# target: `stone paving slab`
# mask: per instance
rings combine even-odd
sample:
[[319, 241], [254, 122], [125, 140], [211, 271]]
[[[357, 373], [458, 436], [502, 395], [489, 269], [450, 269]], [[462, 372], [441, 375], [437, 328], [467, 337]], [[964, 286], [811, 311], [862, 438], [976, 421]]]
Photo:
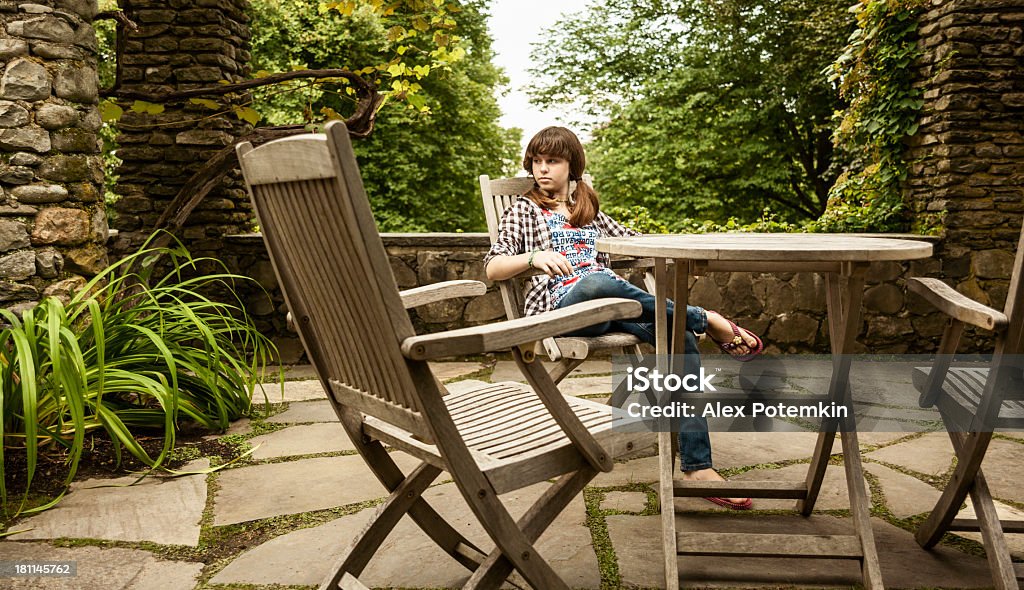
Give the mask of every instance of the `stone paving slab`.
[[470, 390], [488, 386], [488, 382], [472, 379], [463, 379], [465, 380], [456, 381], [445, 385], [445, 389], [452, 394], [459, 394]]
[[807, 459], [812, 457], [818, 433], [812, 432], [710, 432], [713, 463], [716, 468], [731, 468], [790, 460]]
[[865, 471], [875, 476], [878, 480], [885, 498], [885, 502], [895, 517], [904, 518], [924, 512], [930, 512], [941, 495], [939, 490], [918, 479], [876, 463], [864, 462]]
[[627, 512], [642, 512], [647, 507], [647, 494], [640, 492], [629, 492], [614, 491], [607, 492], [601, 504], [601, 508], [605, 510], [613, 510]]
[[[844, 468], [842, 466], [828, 465], [814, 509], [815, 511], [850, 509], [850, 503]], [[733, 481], [805, 481], [809, 464], [796, 464], [778, 469], [757, 469], [745, 472], [729, 479]], [[759, 510], [777, 509], [786, 510], [792, 510], [796, 506], [796, 501], [791, 499], [772, 499], [756, 498], [754, 502], [754, 509]], [[870, 491], [865, 480], [865, 489]], [[700, 499], [688, 499], [696, 501]]]
[[[134, 542], [147, 541], [163, 544], [197, 546], [200, 534], [200, 522], [207, 498], [207, 486], [205, 473], [179, 477], [149, 476], [136, 485], [131, 485], [138, 477], [131, 476], [109, 479], [91, 479], [72, 483], [71, 492], [54, 508], [16, 523], [11, 530], [31, 529], [6, 538], [12, 540], [71, 538], [84, 538]], [[182, 471], [206, 469], [209, 465], [209, 460], [200, 460], [183, 467]]]
[[875, 429], [871, 431], [858, 431], [857, 435], [859, 444], [862, 448], [868, 445], [887, 445], [896, 441], [909, 435], [909, 433], [897, 430], [889, 432]]
[[333, 408], [327, 399], [320, 400], [291, 403], [286, 411], [268, 418], [266, 422], [275, 423], [337, 423], [338, 419]]
[[283, 393], [281, 385], [276, 383], [270, 384], [264, 384], [263, 389], [258, 388], [254, 391], [252, 399], [254, 404], [262, 404], [268, 401], [272, 404], [278, 404], [284, 402], [289, 402], [326, 399], [326, 394], [319, 380], [303, 380], [299, 381], [286, 381], [283, 385]]
[[[359, 456], [312, 458], [280, 463], [250, 466], [224, 470], [220, 472], [218, 480], [219, 489], [215, 496], [214, 526], [218, 526], [283, 515], [336, 507], [387, 496], [386, 491]], [[394, 452], [392, 456], [404, 473], [418, 465], [419, 461], [404, 453]], [[442, 481], [447, 477], [443, 473], [437, 481]]]
[[352, 451], [356, 449], [339, 421], [332, 423], [320, 423], [287, 427], [269, 434], [253, 437], [249, 442], [255, 449], [251, 455], [253, 459], [258, 460], [290, 456], [332, 452]]
[[7, 561], [76, 561], [76, 575], [72, 577], [21, 577], [0, 579], [0, 586], [7, 590], [82, 590], [89, 589], [118, 590], [193, 590], [204, 564], [184, 561], [174, 561], [161, 559], [146, 551], [132, 549], [88, 547], [64, 548], [52, 547], [44, 543], [6, 542], [0, 544], [0, 559]]
[[983, 471], [993, 497], [1018, 502], [1024, 502], [1024, 476], [1024, 444], [1003, 440], [993, 439], [990, 444], [983, 463]]
[[[522, 374], [514, 361], [498, 361], [495, 366], [490, 378], [491, 382], [509, 381], [526, 382], [526, 378]], [[596, 359], [585, 361], [570, 374], [566, 379], [573, 379], [589, 375], [600, 374], [609, 374], [613, 371], [611, 361], [607, 359]], [[545, 368], [550, 371], [556, 364], [549, 361], [543, 361]]]
[[285, 380], [294, 380], [319, 379], [315, 369], [311, 364], [301, 364], [297, 365], [284, 365], [279, 372], [278, 365], [268, 366], [261, 381], [266, 382], [274, 382], [279, 380], [281, 372], [283, 372]]
[[953, 449], [947, 433], [928, 433], [919, 438], [907, 442], [903, 442], [868, 453], [866, 457], [907, 468], [928, 475], [940, 475], [944, 473], [950, 468], [954, 455]]
[[[856, 561], [794, 559], [693, 557], [681, 557], [680, 562], [680, 584], [685, 587], [714, 587], [721, 588], [800, 585], [849, 587], [860, 582], [859, 567]], [[941, 546], [930, 552], [922, 550], [909, 533], [878, 519], [872, 519], [884, 585], [891, 588], [945, 587], [958, 588], [986, 587], [991, 585], [986, 562], [982, 559]], [[660, 540], [660, 516], [624, 516], [607, 516], [608, 531], [615, 551], [623, 587], [664, 588], [664, 570]], [[677, 530], [761, 533], [790, 532], [804, 534], [851, 534], [852, 521], [824, 515], [814, 515], [810, 517], [773, 515], [703, 514], [698, 513], [677, 517]]]
[[[1018, 521], [1024, 521], [1024, 511], [997, 501], [994, 501], [996, 512], [1001, 520]], [[1018, 559], [1024, 559], [1024, 534], [1005, 534], [1005, 538], [1012, 557]], [[976, 513], [973, 504], [968, 497], [965, 508], [958, 513], [957, 518], [976, 519]], [[955, 534], [982, 543], [982, 536], [980, 532], [957, 532]]]
[[[330, 566], [370, 518], [374, 509], [367, 509], [320, 526], [288, 533], [241, 555], [213, 578], [211, 583], [317, 585], [329, 570]], [[469, 572], [440, 549], [406, 516], [383, 544], [360, 579], [367, 587], [430, 588], [458, 588], [469, 578]], [[555, 521], [538, 543], [538, 550], [572, 588], [599, 588], [600, 578], [590, 532], [585, 525], [585, 507], [579, 495]], [[453, 484], [445, 484], [429, 489], [424, 495], [433, 507], [472, 542], [485, 551], [494, 547]], [[515, 518], [519, 518], [550, 484], [539, 484], [500, 497]], [[429, 564], [429, 567], [409, 567], [415, 564]]]
[[589, 484], [594, 487], [610, 487], [638, 483], [650, 483], [658, 481], [658, 456], [652, 456], [634, 459], [623, 463], [616, 463], [613, 470], [607, 473], [599, 473]]
[[611, 376], [599, 376], [597, 377], [573, 377], [562, 380], [558, 385], [559, 389], [563, 395], [576, 396], [587, 396], [597, 394], [611, 394], [613, 388]]
[[428, 364], [436, 377], [441, 381], [444, 382], [478, 372], [486, 368], [485, 364], [478, 362], [429, 362]]

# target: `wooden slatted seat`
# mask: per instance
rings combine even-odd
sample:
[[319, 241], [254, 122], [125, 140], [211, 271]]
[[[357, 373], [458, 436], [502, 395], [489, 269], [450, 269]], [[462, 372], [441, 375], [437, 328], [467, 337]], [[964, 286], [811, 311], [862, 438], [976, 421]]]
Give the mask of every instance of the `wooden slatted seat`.
[[[550, 359], [559, 363], [550, 373], [556, 384], [589, 357], [603, 349], [627, 355], [635, 360], [641, 356], [639, 346], [642, 340], [628, 333], [610, 333], [595, 337], [558, 337], [544, 340], [541, 345]], [[479, 178], [488, 231], [492, 242], [497, 240], [500, 220], [505, 210], [510, 207], [535, 185], [532, 177], [516, 177], [493, 179], [483, 174]], [[538, 273], [530, 271], [518, 276], [498, 283], [502, 296], [506, 314], [509, 319], [519, 318], [523, 315], [525, 279]], [[612, 263], [612, 269], [648, 267], [654, 262], [648, 260], [623, 260]], [[617, 392], [612, 401], [613, 406], [623, 398], [623, 392]], [[583, 182], [592, 183], [590, 175], [585, 173]]]
[[[969, 430], [976, 411], [981, 402], [990, 370], [986, 367], [953, 367], [948, 369], [945, 380], [942, 385], [943, 391], [936, 403], [941, 404], [943, 412], [948, 416], [949, 422], [961, 431]], [[996, 430], [1024, 430], [1024, 400], [1019, 399], [1024, 393], [1024, 387], [1019, 383], [1007, 389], [994, 425]], [[913, 372], [913, 383], [919, 391], [925, 391], [928, 376], [931, 372], [931, 367], [916, 367]]]
[[[932, 278], [913, 278], [907, 286], [949, 317], [933, 366], [917, 368], [913, 373], [914, 385], [921, 393], [919, 404], [923, 407], [938, 407], [958, 459], [950, 480], [929, 516], [920, 526], [915, 536], [919, 544], [926, 548], [934, 547], [947, 531], [980, 531], [995, 587], [1001, 590], [1018, 589], [1019, 571], [1012, 563], [1004, 532], [1024, 532], [1024, 522], [1000, 520], [981, 467], [995, 428], [1024, 429], [1024, 409], [1020, 356], [1024, 351], [1024, 235], [1022, 227], [1004, 310], [1000, 312], [968, 298], [940, 280]], [[988, 366], [950, 367], [966, 323], [995, 333], [995, 346]], [[968, 495], [977, 516], [976, 520], [955, 518]]]
[[[636, 317], [642, 312], [639, 302], [623, 299], [601, 299], [527, 318], [433, 334], [416, 335], [405, 308], [449, 297], [483, 293], [483, 283], [451, 282], [400, 294], [378, 234], [344, 123], [331, 122], [322, 134], [308, 134], [269, 142], [255, 149], [249, 143], [238, 146], [238, 156], [274, 269], [294, 322], [294, 326], [343, 426], [360, 456], [390, 493], [325, 578], [320, 589], [365, 589], [359, 577], [395, 525], [407, 514], [442, 549], [472, 573], [464, 588], [499, 588], [514, 568], [535, 588], [569, 590], [533, 544], [556, 517], [598, 472], [611, 470], [617, 457], [651, 443], [651, 435], [615, 429], [618, 410], [583, 399], [563, 396], [541, 364], [532, 360], [537, 341], [597, 323]], [[429, 368], [428, 359], [509, 349], [530, 384], [486, 384], [450, 395]], [[485, 555], [421, 497], [424, 491], [445, 470], [497, 548]], [[546, 480], [555, 480], [524, 515], [514, 520], [497, 495]], [[397, 447], [423, 461], [409, 473], [403, 473], [383, 443]]]

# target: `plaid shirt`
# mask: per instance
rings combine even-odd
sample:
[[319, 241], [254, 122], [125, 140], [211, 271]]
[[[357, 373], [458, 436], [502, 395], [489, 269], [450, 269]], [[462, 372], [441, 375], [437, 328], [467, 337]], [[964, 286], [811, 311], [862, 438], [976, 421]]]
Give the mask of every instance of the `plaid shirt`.
[[[551, 250], [551, 238], [550, 231], [543, 217], [543, 209], [526, 197], [520, 196], [514, 204], [505, 211], [499, 224], [498, 238], [484, 259], [484, 267], [497, 255], [512, 256], [536, 250]], [[546, 274], [530, 276], [530, 285], [525, 297], [524, 314], [533, 315], [553, 309], [548, 287], [550, 279]], [[642, 235], [623, 226], [601, 211], [587, 227], [598, 231], [598, 237], [618, 237]], [[609, 258], [607, 254], [598, 252], [597, 263], [608, 266]]]

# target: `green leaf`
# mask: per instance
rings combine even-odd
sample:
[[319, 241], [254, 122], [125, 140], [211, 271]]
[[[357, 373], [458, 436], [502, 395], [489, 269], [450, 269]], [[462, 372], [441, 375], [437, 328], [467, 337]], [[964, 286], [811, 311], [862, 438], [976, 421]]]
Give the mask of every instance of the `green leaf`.
[[216, 101], [211, 99], [195, 98], [191, 98], [190, 102], [194, 104], [200, 105], [212, 110], [218, 110], [223, 107]]
[[112, 100], [108, 99], [101, 102], [99, 106], [99, 109], [102, 121], [103, 121], [108, 123], [118, 121], [123, 114], [123, 109]]
[[262, 117], [257, 111], [249, 107], [238, 107], [234, 109], [235, 115], [240, 119], [246, 121], [252, 125], [256, 125]]
[[163, 104], [158, 104], [140, 100], [135, 100], [131, 107], [132, 112], [156, 115], [164, 112], [165, 108]]

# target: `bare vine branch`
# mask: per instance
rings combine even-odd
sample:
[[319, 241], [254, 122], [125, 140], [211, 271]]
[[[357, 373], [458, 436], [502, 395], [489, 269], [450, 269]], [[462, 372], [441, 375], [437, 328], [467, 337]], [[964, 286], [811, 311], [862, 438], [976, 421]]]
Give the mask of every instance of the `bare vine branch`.
[[343, 78], [349, 80], [355, 86], [358, 97], [376, 92], [375, 87], [360, 76], [347, 69], [321, 69], [319, 70], [303, 70], [276, 73], [260, 78], [251, 79], [236, 83], [167, 92], [146, 92], [137, 90], [116, 88], [106, 89], [100, 92], [100, 96], [158, 103], [179, 102], [187, 99], [208, 96], [219, 96], [296, 79], [309, 78], [323, 79], [330, 78]]
[[112, 10], [97, 13], [93, 20], [114, 20], [120, 25], [133, 32], [138, 31], [139, 27], [135, 22], [128, 18], [124, 10]]

